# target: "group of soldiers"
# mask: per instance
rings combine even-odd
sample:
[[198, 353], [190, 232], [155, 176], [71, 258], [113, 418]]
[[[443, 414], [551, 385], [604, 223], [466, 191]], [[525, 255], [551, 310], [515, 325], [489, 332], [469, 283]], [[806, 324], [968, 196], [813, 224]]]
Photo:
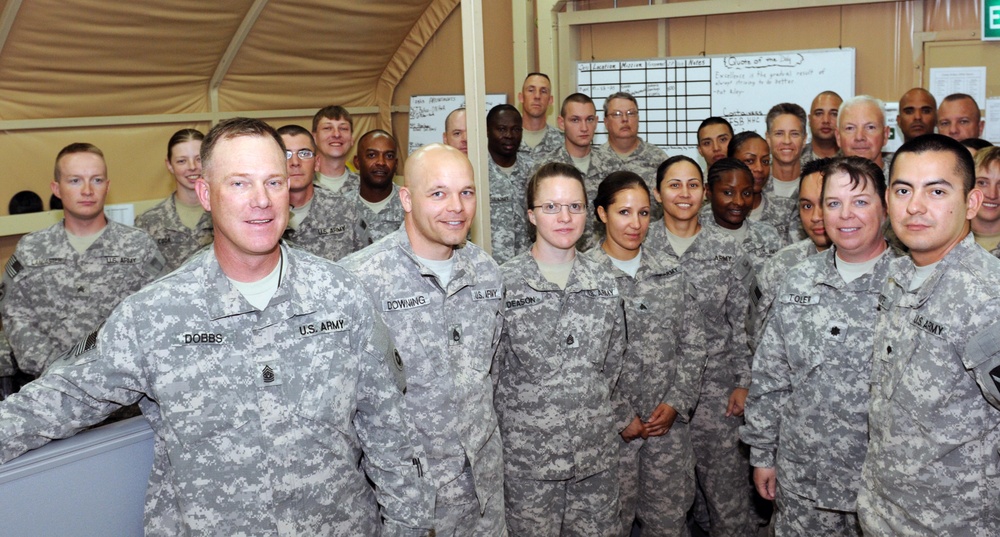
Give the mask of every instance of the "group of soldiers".
[[816, 95], [810, 111], [782, 102], [766, 114], [766, 133], [735, 132], [724, 118], [707, 118], [698, 130], [700, 162], [667, 153], [639, 138], [639, 99], [619, 91], [601, 105], [608, 142], [594, 147], [598, 105], [580, 92], [565, 97], [554, 129], [544, 120], [553, 100], [547, 76], [532, 72], [517, 95], [521, 108], [501, 104], [487, 112], [491, 255], [467, 239], [476, 210], [476, 182], [468, 158], [464, 108], [448, 114], [442, 140], [410, 154], [401, 186], [394, 183], [398, 146], [390, 133], [376, 129], [358, 138], [354, 173], [345, 164], [355, 141], [350, 113], [336, 105], [319, 110], [310, 130], [241, 118], [223, 121], [206, 134], [181, 129], [168, 142], [166, 165], [176, 181], [176, 193], [136, 219], [137, 229], [113, 223], [102, 214], [109, 173], [99, 148], [73, 143], [58, 153], [52, 190], [64, 204], [63, 222], [22, 238], [2, 277], [0, 311], [18, 368], [37, 378], [0, 404], [0, 461], [96, 424], [123, 406], [137, 405], [154, 430], [154, 462], [146, 498], [146, 534], [525, 535], [755, 535], [773, 499], [776, 535], [994, 535], [1000, 525], [1000, 301], [992, 281], [1000, 275], [1000, 260], [989, 254], [1000, 242], [1000, 151], [976, 140], [984, 126], [969, 96], [949, 96], [939, 106], [919, 87], [903, 95], [898, 122], [906, 141], [894, 158], [881, 152], [888, 136], [882, 103], [868, 96]]

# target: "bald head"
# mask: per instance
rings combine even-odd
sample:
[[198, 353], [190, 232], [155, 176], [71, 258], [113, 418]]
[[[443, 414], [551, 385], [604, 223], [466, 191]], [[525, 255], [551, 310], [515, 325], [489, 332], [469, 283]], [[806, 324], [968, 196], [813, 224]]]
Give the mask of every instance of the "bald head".
[[421, 147], [407, 159], [404, 187], [400, 189], [400, 197], [405, 214], [405, 229], [415, 254], [422, 257], [441, 260], [450, 258], [453, 248], [464, 243], [476, 212], [475, 186], [473, 169], [467, 157], [460, 151], [448, 145], [436, 143]]
[[926, 89], [918, 87], [909, 90], [902, 96], [899, 102], [899, 110], [897, 118], [897, 124], [904, 137], [904, 141], [908, 141], [920, 135], [932, 133], [937, 123], [937, 106], [935, 98]]
[[467, 153], [467, 129], [466, 112], [465, 108], [459, 108], [450, 112], [445, 121], [445, 131], [443, 135], [443, 142], [459, 150], [463, 153]]

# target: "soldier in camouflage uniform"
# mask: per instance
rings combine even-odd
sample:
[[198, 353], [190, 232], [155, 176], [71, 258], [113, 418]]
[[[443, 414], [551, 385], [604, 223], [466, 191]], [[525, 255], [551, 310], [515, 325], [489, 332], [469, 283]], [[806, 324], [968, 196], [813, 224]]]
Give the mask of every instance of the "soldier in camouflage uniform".
[[502, 104], [491, 109], [487, 115], [487, 134], [489, 155], [490, 219], [492, 254], [497, 263], [501, 264], [527, 249], [531, 243], [525, 203], [525, 188], [534, 167], [532, 159], [527, 155], [518, 153], [522, 130], [520, 113], [512, 105]]
[[801, 175], [801, 165], [800, 160], [806, 135], [806, 113], [799, 105], [792, 103], [779, 103], [771, 108], [766, 116], [767, 130], [766, 134], [772, 157], [771, 164], [771, 175], [762, 193], [766, 204], [761, 220], [774, 226], [778, 231], [784, 246], [806, 238], [801, 228], [798, 213], [798, 194]]
[[404, 219], [404, 213], [399, 196], [399, 187], [393, 182], [397, 168], [397, 141], [387, 131], [373, 129], [359, 139], [357, 153], [354, 158], [354, 163], [360, 174], [360, 186], [355, 198], [362, 225], [369, 237], [370, 242], [375, 242], [399, 229]]
[[[263, 122], [239, 118], [220, 123], [206, 137], [203, 149], [205, 179], [198, 182], [199, 197], [212, 213], [217, 236], [213, 246], [177, 271], [122, 302], [101, 330], [76, 349], [75, 357], [0, 404], [0, 459], [5, 460], [96, 422], [119, 405], [138, 402], [154, 431], [154, 460], [146, 496], [146, 536], [202, 535], [427, 535], [430, 528], [430, 489], [419, 473], [424, 465], [410, 441], [412, 430], [403, 402], [404, 372], [386, 328], [376, 313], [356, 278], [325, 260], [278, 244], [287, 216], [287, 189], [280, 137]], [[248, 187], [235, 192], [221, 179], [238, 172]]]
[[[565, 132], [564, 141], [554, 151], [535, 157], [535, 167], [551, 162], [560, 162], [576, 166], [583, 173], [588, 199], [595, 199], [598, 187], [603, 177], [597, 175], [597, 168], [592, 165], [592, 144], [597, 123], [596, 108], [592, 99], [588, 96], [581, 93], [575, 93], [568, 96], [563, 102], [560, 114], [557, 120], [560, 128]], [[599, 245], [603, 236], [603, 225], [595, 218], [588, 218], [584, 234], [576, 247], [582, 252]]]
[[194, 187], [194, 182], [201, 177], [201, 163], [199, 154], [203, 133], [194, 129], [181, 129], [169, 139], [166, 166], [174, 177], [177, 187], [173, 195], [135, 218], [135, 226], [147, 232], [154, 240], [166, 260], [166, 272], [174, 270], [201, 248], [211, 243], [213, 238], [211, 216], [204, 211], [199, 202]]
[[[638, 137], [639, 112], [636, 99], [627, 92], [618, 92], [609, 96], [603, 105], [604, 121], [608, 136], [608, 141], [594, 149], [591, 162], [595, 175], [602, 178], [615, 171], [626, 170], [642, 176], [651, 191], [655, 188], [657, 167], [667, 158], [667, 154], [660, 148], [645, 141]], [[651, 208], [651, 218], [655, 221], [662, 217], [662, 208], [655, 202]]]
[[343, 106], [331, 105], [321, 109], [314, 115], [312, 123], [312, 133], [319, 159], [317, 163], [316, 180], [317, 185], [340, 195], [349, 195], [358, 191], [360, 179], [358, 174], [347, 168], [347, 158], [354, 143], [353, 134], [353, 117]]
[[887, 196], [890, 221], [899, 239], [910, 249], [910, 256], [894, 260], [879, 299], [872, 374], [869, 448], [862, 472], [862, 488], [858, 498], [858, 513], [865, 535], [994, 536], [1000, 534], [1000, 392], [998, 381], [1000, 326], [1000, 261], [973, 243], [968, 222], [976, 213], [984, 197], [974, 186], [974, 168], [968, 152], [961, 144], [942, 135], [928, 134], [906, 143], [897, 151]]
[[64, 221], [42, 230], [30, 233], [21, 238], [7, 264], [0, 290], [0, 313], [19, 368], [30, 375], [40, 375], [53, 360], [99, 326], [122, 299], [160, 275], [164, 268], [164, 259], [153, 240], [143, 231], [108, 220], [102, 212], [108, 189], [107, 169], [102, 152], [91, 144], [75, 143], [62, 149], [56, 159], [56, 174], [51, 189], [64, 203]]
[[799, 192], [799, 206], [798, 210], [801, 226], [809, 238], [792, 244], [781, 249], [765, 262], [755, 274], [750, 291], [750, 299], [751, 303], [747, 318], [748, 342], [753, 353], [757, 347], [757, 341], [762, 334], [762, 328], [786, 273], [794, 266], [808, 257], [826, 249], [830, 243], [823, 224], [822, 190], [823, 186], [823, 171], [831, 159], [812, 160], [804, 166]]
[[819, 93], [813, 100], [810, 106], [808, 122], [811, 136], [811, 140], [804, 145], [800, 162], [802, 166], [813, 160], [824, 158], [832, 158], [840, 155], [836, 137], [837, 123], [837, 116], [842, 99], [836, 92], [827, 90]]
[[503, 439], [507, 523], [512, 535], [552, 536], [563, 535], [604, 537], [619, 534], [618, 457], [619, 434], [629, 438], [642, 430], [621, 392], [616, 394], [626, 344], [622, 303], [614, 277], [589, 257], [577, 255], [574, 245], [583, 231], [586, 214], [586, 197], [581, 173], [574, 167], [552, 162], [539, 169], [529, 185], [528, 205], [532, 207], [530, 216], [538, 231], [531, 251], [520, 254], [500, 268], [506, 285], [504, 328], [498, 362], [498, 383], [495, 402]]
[[405, 228], [341, 262], [363, 281], [389, 328], [407, 368], [406, 402], [415, 424], [416, 436], [428, 457], [428, 474], [437, 488], [434, 531], [437, 537], [503, 536], [505, 532], [503, 501], [501, 440], [493, 404], [493, 387], [490, 374], [500, 335], [502, 286], [498, 265], [481, 248], [465, 240], [476, 209], [472, 166], [462, 152], [439, 143], [421, 148], [409, 157], [406, 183], [402, 191], [406, 213]]
[[548, 125], [546, 119], [549, 108], [553, 101], [550, 79], [545, 73], [534, 72], [527, 75], [522, 86], [522, 91], [518, 93], [518, 101], [521, 105], [523, 116], [522, 123], [523, 135], [519, 150], [521, 154], [526, 155], [537, 161], [539, 156], [553, 152], [563, 145], [564, 136], [560, 130]]
[[975, 155], [976, 175], [976, 187], [983, 192], [984, 199], [982, 206], [971, 223], [971, 228], [977, 243], [987, 249], [995, 256], [1000, 254], [1000, 147], [990, 147], [979, 150]]
[[[695, 522], [703, 527], [710, 527], [711, 535], [743, 536], [751, 532], [749, 518], [751, 493], [749, 461], [739, 446], [738, 428], [742, 423], [742, 402], [750, 383], [750, 356], [746, 341], [745, 320], [748, 303], [747, 290], [755, 267], [771, 254], [776, 232], [765, 224], [747, 222], [744, 215], [749, 211], [749, 192], [736, 190], [744, 200], [737, 205], [735, 219], [744, 218], [740, 228], [748, 230], [742, 240], [715, 222], [713, 214], [700, 210], [704, 195], [700, 166], [686, 156], [675, 156], [664, 162], [657, 171], [658, 185], [657, 196], [665, 208], [665, 220], [652, 224], [646, 243], [652, 249], [662, 250], [680, 263], [695, 289], [696, 303], [706, 320], [707, 365], [703, 375], [698, 404], [689, 426], [695, 453], [700, 506], [695, 509]], [[737, 163], [732, 159], [721, 159], [716, 165], [723, 163], [709, 179], [714, 187], [723, 170], [733, 168]], [[720, 212], [725, 212], [723, 203], [719, 203]], [[686, 248], [677, 249], [690, 240]], [[700, 516], [706, 510], [708, 517]]]
[[622, 507], [622, 537], [628, 537], [636, 520], [646, 537], [687, 535], [686, 514], [694, 499], [694, 457], [687, 424], [696, 404], [706, 359], [705, 321], [698, 307], [685, 307], [695, 302], [694, 291], [679, 264], [661, 251], [641, 247], [649, 225], [650, 196], [643, 179], [632, 172], [623, 171], [611, 174], [601, 185], [594, 202], [598, 217], [606, 222], [608, 233], [603, 245], [588, 252], [607, 272], [616, 276], [618, 289], [624, 298], [628, 331], [628, 347], [618, 388], [624, 393], [632, 414], [641, 420], [644, 432], [637, 437], [620, 443], [620, 495]]
[[750, 446], [756, 488], [763, 498], [776, 501], [775, 535], [861, 536], [855, 505], [867, 443], [871, 353], [878, 296], [895, 255], [882, 234], [885, 221], [885, 181], [880, 169], [865, 158], [849, 157], [835, 160], [828, 168], [822, 198], [825, 205], [824, 220], [834, 247], [806, 259], [787, 272], [753, 360], [753, 379], [746, 405], [746, 425], [741, 428], [741, 439]]
[[286, 165], [289, 181], [290, 214], [288, 226], [283, 236], [289, 244], [332, 261], [336, 261], [368, 245], [370, 241], [367, 233], [362, 225], [358, 211], [350, 195], [339, 195], [327, 189], [315, 188], [314, 173], [315, 146], [311, 134], [304, 128], [294, 124], [284, 126], [278, 129], [286, 148]]

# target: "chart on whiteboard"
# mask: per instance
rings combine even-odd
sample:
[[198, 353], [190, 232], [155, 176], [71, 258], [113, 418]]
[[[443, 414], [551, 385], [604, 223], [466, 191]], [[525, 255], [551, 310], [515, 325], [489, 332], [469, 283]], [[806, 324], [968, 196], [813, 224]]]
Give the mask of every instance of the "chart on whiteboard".
[[[671, 154], [692, 152], [697, 143], [697, 129], [702, 120], [711, 116], [725, 117], [736, 131], [753, 130], [763, 135], [766, 129], [765, 116], [772, 105], [782, 102], [798, 103], [807, 111], [815, 94], [831, 89], [846, 99], [854, 95], [855, 49], [824, 49], [802, 51], [592, 62], [578, 62], [577, 67], [577, 91], [591, 96], [600, 112], [607, 97], [618, 91], [628, 92], [636, 98], [640, 114], [640, 137], [667, 150]], [[603, 123], [598, 129], [594, 144], [602, 144], [608, 139]]]

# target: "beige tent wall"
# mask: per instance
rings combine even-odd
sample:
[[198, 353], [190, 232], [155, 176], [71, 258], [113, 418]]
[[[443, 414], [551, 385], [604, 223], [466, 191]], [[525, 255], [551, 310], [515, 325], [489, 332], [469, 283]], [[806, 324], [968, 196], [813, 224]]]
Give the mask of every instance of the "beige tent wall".
[[[411, 95], [444, 94], [462, 94], [464, 90], [464, 75], [462, 49], [462, 26], [460, 10], [455, 10], [445, 21], [418, 57], [398, 86], [391, 102], [395, 106], [408, 106]], [[487, 93], [502, 93], [508, 95], [508, 102], [514, 103], [521, 84], [513, 82], [512, 19], [511, 2], [504, 0], [488, 0], [483, 2], [483, 20], [488, 22], [484, 23], [483, 34], [486, 61], [485, 84]], [[408, 147], [408, 114], [393, 114], [392, 126], [402, 148]]]

